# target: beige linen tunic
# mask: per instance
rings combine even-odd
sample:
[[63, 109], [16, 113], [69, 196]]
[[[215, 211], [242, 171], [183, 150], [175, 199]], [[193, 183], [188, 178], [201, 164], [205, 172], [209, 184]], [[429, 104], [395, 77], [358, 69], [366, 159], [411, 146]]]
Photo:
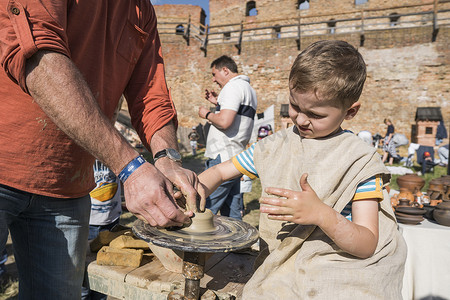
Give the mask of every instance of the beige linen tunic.
[[[269, 220], [266, 214], [262, 214], [260, 219], [261, 253], [256, 266], [262, 263], [244, 288], [243, 299], [401, 299], [401, 290], [403, 273], [406, 256], [406, 245], [398, 230], [388, 194], [384, 191], [384, 197], [379, 206], [379, 240], [374, 255], [362, 260], [343, 251], [317, 226], [305, 225]], [[277, 187], [301, 191], [299, 180], [303, 173], [309, 173], [308, 182], [322, 201], [340, 213], [352, 198], [359, 183], [377, 174], [383, 174], [383, 181], [387, 183], [390, 177], [377, 152], [352, 133], [344, 132], [324, 139], [302, 139], [293, 127], [265, 138], [254, 149], [254, 162], [261, 181], [263, 193], [266, 187]]]

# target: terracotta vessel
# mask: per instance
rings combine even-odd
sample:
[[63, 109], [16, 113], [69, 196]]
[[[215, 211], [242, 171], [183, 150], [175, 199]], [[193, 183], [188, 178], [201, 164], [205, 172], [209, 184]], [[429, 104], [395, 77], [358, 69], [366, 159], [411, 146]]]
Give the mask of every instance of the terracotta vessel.
[[406, 188], [400, 188], [400, 191], [397, 198], [400, 200], [401, 199], [407, 199], [411, 202], [415, 201], [414, 200], [414, 196], [412, 192], [411, 192]]
[[408, 189], [411, 193], [414, 193], [421, 190], [425, 184], [425, 180], [415, 174], [407, 174], [405, 175], [399, 176], [397, 179], [397, 183], [400, 189], [404, 188]]
[[398, 207], [409, 207], [410, 205], [410, 200], [405, 198], [401, 198], [403, 199], [399, 199], [398, 202]]
[[442, 202], [436, 206], [433, 212], [433, 216], [437, 223], [438, 223], [445, 226], [450, 226], [450, 202]]

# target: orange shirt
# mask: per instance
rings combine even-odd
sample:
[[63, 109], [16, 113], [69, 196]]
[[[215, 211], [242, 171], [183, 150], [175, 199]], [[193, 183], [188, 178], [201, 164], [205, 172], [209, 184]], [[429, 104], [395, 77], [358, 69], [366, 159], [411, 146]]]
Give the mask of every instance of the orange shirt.
[[[0, 183], [21, 190], [47, 196], [69, 198], [87, 195], [94, 186], [92, 166], [95, 159], [68, 138], [45, 114], [26, 92], [25, 73], [25, 61], [41, 48], [61, 53], [71, 58], [83, 75], [106, 116], [112, 118], [121, 95], [126, 97], [133, 125], [147, 147], [153, 134], [172, 119], [176, 121], [176, 113], [166, 85], [160, 42], [156, 27], [156, 16], [149, 0], [39, 0], [0, 0], [0, 87]], [[73, 118], [77, 118], [77, 112], [73, 111]]]

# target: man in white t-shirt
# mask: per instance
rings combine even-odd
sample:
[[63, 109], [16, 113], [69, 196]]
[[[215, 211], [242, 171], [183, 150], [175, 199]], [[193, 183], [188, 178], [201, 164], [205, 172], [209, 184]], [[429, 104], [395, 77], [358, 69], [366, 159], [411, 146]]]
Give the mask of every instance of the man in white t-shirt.
[[[257, 104], [256, 94], [254, 90], [250, 85], [250, 80], [248, 76], [238, 74], [237, 66], [233, 59], [227, 56], [221, 56], [211, 63], [213, 82], [217, 83], [222, 89], [219, 95], [212, 91], [206, 90], [205, 98], [210, 102], [216, 106], [215, 113], [211, 112], [208, 108], [200, 107], [198, 113], [200, 117], [208, 120], [212, 125], [209, 130], [207, 138], [205, 156], [209, 158], [206, 163], [206, 169], [227, 160], [245, 149], [250, 139], [253, 127]], [[216, 191], [209, 196], [206, 203], [206, 207], [211, 209], [214, 214], [220, 211], [221, 215], [242, 219], [241, 211], [243, 211], [240, 190], [240, 178], [223, 183]]]

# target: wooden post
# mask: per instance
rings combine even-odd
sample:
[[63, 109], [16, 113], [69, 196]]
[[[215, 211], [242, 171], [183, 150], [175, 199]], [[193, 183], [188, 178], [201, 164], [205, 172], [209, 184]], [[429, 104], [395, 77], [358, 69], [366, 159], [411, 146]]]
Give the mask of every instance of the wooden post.
[[205, 58], [207, 55], [207, 48], [209, 32], [209, 25], [207, 24], [205, 28], [205, 37], [202, 44], [200, 48], [202, 52], [203, 50], [204, 54]]
[[364, 45], [365, 38], [364, 29], [364, 9], [361, 9], [361, 25], [360, 42], [360, 47], [363, 47]]
[[297, 33], [297, 37], [296, 41], [298, 50], [300, 51], [301, 47], [301, 19], [299, 14], [298, 20], [297, 31], [298, 31]]
[[183, 35], [183, 37], [186, 41], [187, 42], [187, 46], [189, 46], [190, 34], [190, 27], [191, 21], [191, 17], [189, 14], [189, 17], [187, 27]]
[[438, 0], [434, 0], [433, 20], [433, 27], [432, 38], [432, 42], [435, 42], [439, 29], [437, 22], [438, 4]]
[[240, 33], [239, 37], [238, 42], [235, 46], [238, 50], [238, 54], [240, 55], [241, 51], [242, 38], [243, 34], [243, 21], [241, 21], [240, 28]]

